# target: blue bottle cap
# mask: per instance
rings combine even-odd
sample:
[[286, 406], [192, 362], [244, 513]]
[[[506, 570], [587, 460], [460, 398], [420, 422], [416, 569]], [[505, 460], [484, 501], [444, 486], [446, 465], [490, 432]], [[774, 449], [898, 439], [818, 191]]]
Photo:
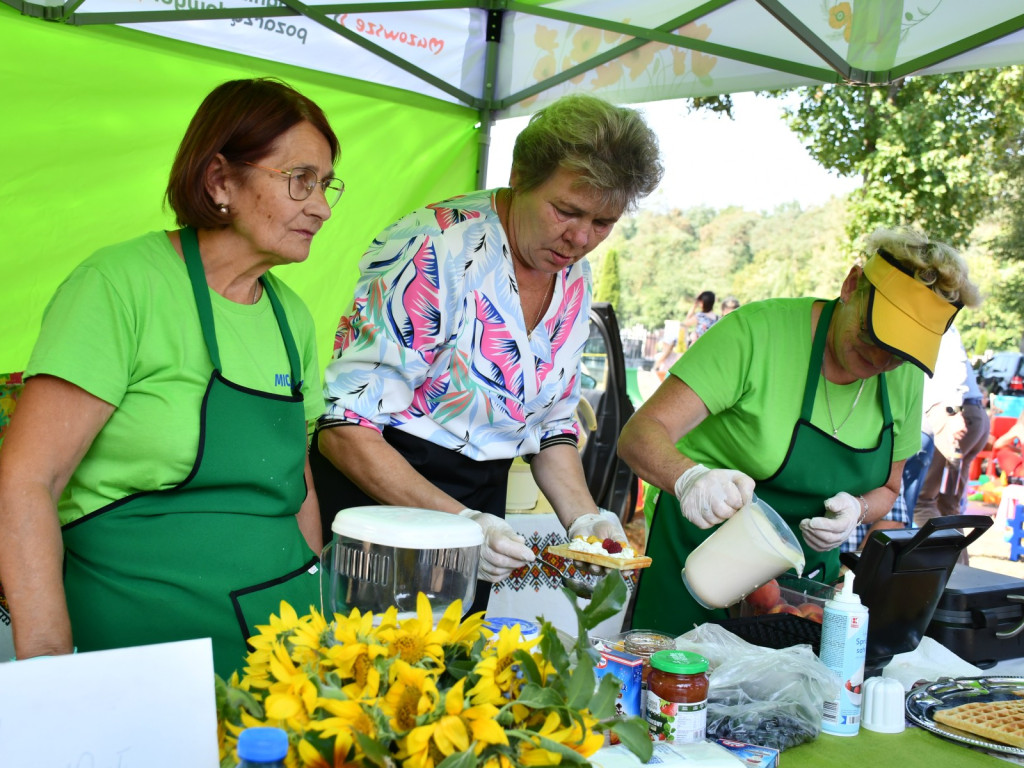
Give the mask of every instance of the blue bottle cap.
[[237, 755], [240, 760], [259, 762], [269, 762], [282, 760], [288, 753], [288, 737], [284, 730], [276, 727], [251, 727], [242, 731], [238, 738]]

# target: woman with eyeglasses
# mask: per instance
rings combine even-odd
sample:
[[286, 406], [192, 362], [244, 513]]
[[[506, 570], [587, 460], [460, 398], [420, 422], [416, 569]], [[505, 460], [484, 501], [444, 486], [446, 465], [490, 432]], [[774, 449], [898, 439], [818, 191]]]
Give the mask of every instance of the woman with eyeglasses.
[[619, 453], [655, 492], [648, 494], [648, 553], [654, 561], [640, 576], [633, 626], [680, 634], [705, 621], [727, 617], [725, 611], [704, 609], [688, 593], [679, 576], [688, 553], [756, 494], [782, 515], [801, 542], [806, 560], [804, 575], [831, 584], [839, 575], [839, 547], [861, 522], [876, 522], [890, 510], [898, 493], [904, 460], [919, 450], [923, 376], [932, 372], [942, 336], [962, 306], [976, 306], [980, 293], [969, 279], [965, 262], [954, 249], [909, 229], [876, 231], [866, 239], [863, 264], [851, 267], [837, 299], [776, 299], [749, 303], [722, 318], [674, 365], [668, 378], [627, 423], [619, 439]]
[[344, 188], [332, 170], [339, 156], [339, 142], [318, 105], [280, 81], [259, 79], [225, 82], [205, 98], [187, 129], [172, 167], [166, 196], [181, 229], [155, 232], [100, 250], [75, 269], [52, 297], [26, 372], [27, 382], [5, 440], [0, 470], [0, 576], [10, 605], [17, 658], [212, 637], [215, 671], [224, 677], [243, 665], [247, 639], [285, 599], [299, 611], [319, 602], [318, 577], [310, 572], [321, 546], [319, 515], [308, 468], [307, 426], [323, 409], [312, 319], [302, 300], [269, 270], [278, 265], [302, 262]]
[[663, 173], [656, 138], [637, 111], [612, 105], [596, 97], [576, 93], [557, 100], [535, 114], [515, 142], [509, 187], [473, 192], [408, 214], [377, 237], [364, 256], [352, 310], [339, 324], [336, 356], [325, 372], [327, 408], [310, 451], [326, 536], [337, 510], [365, 504], [412, 506], [465, 515], [484, 529], [477, 596], [471, 611], [484, 610], [490, 586], [536, 558], [504, 518], [508, 472], [515, 456], [530, 457], [532, 474], [571, 538], [590, 535], [627, 542], [617, 517], [599, 512], [589, 491], [577, 447], [578, 427], [574, 413], [581, 396], [581, 353], [590, 333], [591, 273], [585, 257], [609, 235], [622, 213], [655, 189]]

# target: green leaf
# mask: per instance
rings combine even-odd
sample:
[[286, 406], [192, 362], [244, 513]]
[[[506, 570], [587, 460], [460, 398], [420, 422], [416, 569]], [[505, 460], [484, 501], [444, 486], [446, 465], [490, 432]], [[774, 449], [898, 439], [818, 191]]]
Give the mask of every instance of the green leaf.
[[380, 740], [371, 737], [363, 733], [356, 731], [354, 733], [359, 745], [367, 760], [381, 768], [387, 768], [388, 758], [387, 752]]
[[594, 695], [596, 686], [596, 680], [591, 659], [586, 655], [582, 655], [578, 660], [577, 665], [571, 674], [567, 683], [566, 690], [567, 703], [571, 708], [579, 710], [587, 707]]
[[476, 662], [471, 659], [452, 661], [446, 665], [445, 672], [453, 677], [456, 681], [465, 677], [472, 671], [475, 666]]
[[611, 674], [605, 674], [601, 679], [596, 692], [590, 702], [589, 709], [593, 716], [599, 719], [609, 718], [615, 714], [615, 702], [621, 687], [621, 683], [617, 677]]
[[539, 646], [542, 655], [554, 668], [558, 676], [563, 677], [568, 675], [570, 671], [570, 660], [565, 648], [558, 636], [555, 628], [550, 622], [544, 621], [542, 625], [542, 638]]
[[439, 763], [436, 768], [475, 768], [477, 762], [476, 757], [472, 749], [462, 752], [458, 752], [448, 756]]
[[541, 678], [541, 674], [536, 662], [531, 653], [518, 649], [513, 653], [513, 657], [518, 662], [527, 681], [527, 682], [539, 685], [544, 682]]
[[624, 745], [636, 756], [646, 763], [651, 757], [653, 753], [653, 744], [650, 738], [647, 723], [638, 717], [630, 717], [613, 724], [612, 730]]
[[560, 694], [551, 688], [538, 686], [533, 684], [526, 684], [523, 688], [520, 694], [514, 703], [520, 704], [535, 709], [540, 709], [563, 706], [565, 702]]
[[619, 571], [613, 570], [604, 576], [597, 584], [589, 604], [581, 610], [581, 622], [587, 631], [592, 629], [603, 621], [616, 615], [624, 608], [628, 595], [628, 589]]

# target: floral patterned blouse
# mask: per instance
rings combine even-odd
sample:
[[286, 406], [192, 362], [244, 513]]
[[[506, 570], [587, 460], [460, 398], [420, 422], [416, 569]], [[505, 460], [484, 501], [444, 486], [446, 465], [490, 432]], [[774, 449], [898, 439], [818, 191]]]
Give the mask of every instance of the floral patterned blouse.
[[363, 256], [352, 311], [340, 320], [333, 359], [325, 371], [326, 411], [319, 425], [357, 424], [381, 430], [389, 425], [476, 460], [504, 459], [533, 454], [555, 441], [577, 443], [578, 429], [574, 412], [580, 396], [580, 357], [589, 334], [592, 274], [585, 259], [558, 273], [550, 306], [532, 334], [526, 332], [510, 248], [494, 206], [495, 190], [477, 192], [431, 205], [405, 216], [377, 237]]

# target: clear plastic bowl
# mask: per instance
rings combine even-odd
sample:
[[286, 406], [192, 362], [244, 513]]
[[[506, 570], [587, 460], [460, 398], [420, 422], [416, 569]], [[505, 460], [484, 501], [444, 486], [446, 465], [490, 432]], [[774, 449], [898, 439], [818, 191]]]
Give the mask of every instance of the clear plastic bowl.
[[367, 506], [340, 510], [332, 524], [333, 537], [321, 554], [321, 607], [328, 617], [336, 613], [347, 614], [352, 608], [380, 613], [395, 605], [401, 615], [415, 614], [417, 593], [423, 592], [430, 601], [433, 614], [437, 617], [456, 600], [462, 600], [464, 611], [471, 604], [476, 589], [479, 549], [483, 539], [482, 528], [471, 520], [451, 514], [409, 507]]

